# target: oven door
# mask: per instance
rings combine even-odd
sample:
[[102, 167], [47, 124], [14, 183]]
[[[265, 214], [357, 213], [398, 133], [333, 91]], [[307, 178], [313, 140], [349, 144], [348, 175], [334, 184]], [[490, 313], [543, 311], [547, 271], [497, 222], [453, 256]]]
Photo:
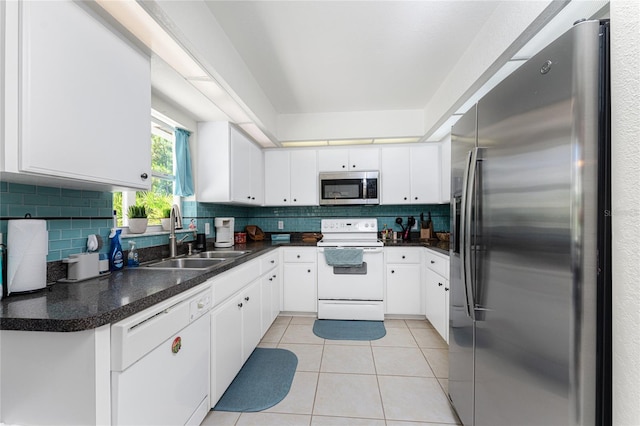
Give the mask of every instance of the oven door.
[[324, 254], [324, 247], [318, 247], [318, 298], [328, 300], [350, 300], [383, 301], [383, 247], [363, 247], [363, 268], [346, 268], [334, 267], [327, 264]]

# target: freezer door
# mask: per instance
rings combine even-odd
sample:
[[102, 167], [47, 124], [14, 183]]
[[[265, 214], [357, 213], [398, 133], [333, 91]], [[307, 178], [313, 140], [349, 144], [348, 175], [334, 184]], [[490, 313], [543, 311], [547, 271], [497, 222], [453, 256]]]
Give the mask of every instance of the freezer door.
[[470, 155], [476, 146], [476, 108], [474, 105], [456, 124], [452, 130], [451, 155], [451, 190], [450, 227], [451, 233], [450, 244], [450, 281], [449, 354], [449, 394], [458, 415], [463, 423], [468, 426], [472, 425], [473, 413], [473, 385], [474, 375], [473, 371], [474, 355], [473, 345], [474, 335], [473, 321], [469, 313], [468, 299], [465, 283], [462, 279], [463, 255], [464, 250], [461, 246], [466, 240], [471, 244], [469, 238], [461, 232], [463, 227], [462, 200], [469, 173], [469, 165]]
[[482, 223], [479, 231], [482, 236], [480, 277], [476, 310], [475, 426], [522, 425], [587, 425], [595, 423], [595, 336], [596, 324], [595, 279], [597, 274], [595, 260], [597, 174], [598, 52], [598, 22], [585, 22], [576, 26], [525, 64], [478, 103], [478, 146], [483, 147], [482, 172]]

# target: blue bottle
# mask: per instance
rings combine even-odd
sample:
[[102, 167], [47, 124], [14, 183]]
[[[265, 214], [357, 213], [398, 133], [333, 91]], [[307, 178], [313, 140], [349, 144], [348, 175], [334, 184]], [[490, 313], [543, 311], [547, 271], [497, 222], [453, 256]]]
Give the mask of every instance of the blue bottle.
[[120, 229], [112, 229], [109, 236], [110, 240], [109, 261], [110, 270], [113, 272], [114, 271], [122, 270], [124, 266], [123, 252], [122, 250], [120, 237], [121, 231]]

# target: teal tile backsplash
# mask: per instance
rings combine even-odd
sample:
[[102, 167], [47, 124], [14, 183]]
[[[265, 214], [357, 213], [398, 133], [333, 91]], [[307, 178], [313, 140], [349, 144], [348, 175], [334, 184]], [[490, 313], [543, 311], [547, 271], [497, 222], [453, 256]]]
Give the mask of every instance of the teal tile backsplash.
[[[100, 252], [107, 253], [109, 245], [108, 237], [112, 223], [112, 193], [29, 185], [0, 181], [0, 232], [7, 234], [7, 220], [23, 218], [28, 212], [34, 218], [46, 219], [49, 236], [49, 248], [48, 261], [57, 261], [85, 250], [87, 235], [98, 234], [103, 238], [104, 245]], [[420, 213], [431, 214], [435, 231], [449, 231], [449, 205], [345, 206], [275, 207], [249, 207], [185, 201], [182, 207], [183, 222], [185, 229], [194, 218], [199, 233], [204, 233], [206, 223], [210, 224], [210, 238], [215, 237], [214, 217], [235, 217], [235, 231], [241, 231], [249, 224], [257, 225], [266, 232], [274, 233], [319, 232], [321, 218], [360, 217], [375, 217], [381, 230], [385, 224], [391, 229], [399, 231], [400, 227], [395, 224], [396, 217], [402, 217], [405, 224], [409, 215], [419, 219]], [[127, 237], [135, 240], [137, 247], [142, 248], [168, 244], [168, 234], [161, 234]], [[278, 221], [283, 221], [284, 229], [278, 229]], [[125, 239], [122, 246], [126, 250], [128, 245]]]

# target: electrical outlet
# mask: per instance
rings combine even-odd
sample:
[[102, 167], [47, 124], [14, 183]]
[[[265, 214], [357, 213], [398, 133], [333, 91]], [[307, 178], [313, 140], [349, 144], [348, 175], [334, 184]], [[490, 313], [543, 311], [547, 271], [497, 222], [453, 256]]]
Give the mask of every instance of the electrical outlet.
[[210, 223], [206, 222], [205, 221], [204, 227], [206, 236], [207, 235], [211, 234], [210, 233]]
[[284, 222], [281, 220], [279, 220], [278, 223], [278, 230], [283, 230], [284, 228]]

